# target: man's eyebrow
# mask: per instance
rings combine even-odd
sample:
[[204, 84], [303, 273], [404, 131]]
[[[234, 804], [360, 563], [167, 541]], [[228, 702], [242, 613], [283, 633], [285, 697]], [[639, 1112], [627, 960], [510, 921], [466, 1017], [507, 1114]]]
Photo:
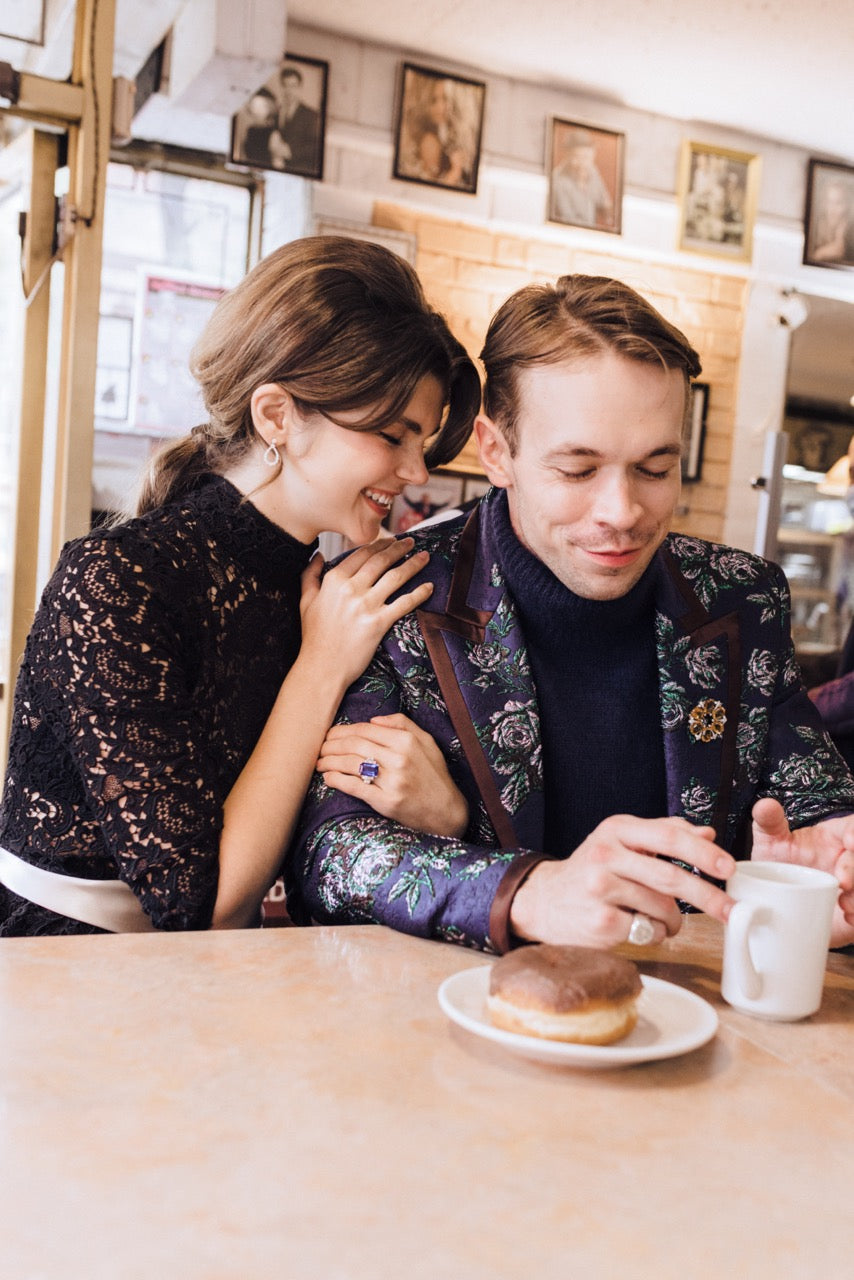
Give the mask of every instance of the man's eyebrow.
[[[562, 457], [573, 457], [598, 459], [604, 456], [600, 451], [586, 446], [576, 446], [568, 445], [556, 448], [546, 455], [547, 459], [556, 459]], [[681, 445], [674, 443], [670, 443], [658, 447], [645, 454], [637, 461], [643, 461], [659, 457], [681, 456]]]
[[408, 417], [402, 416], [399, 420], [402, 425], [416, 435], [423, 435], [423, 430], [422, 425], [417, 421]]

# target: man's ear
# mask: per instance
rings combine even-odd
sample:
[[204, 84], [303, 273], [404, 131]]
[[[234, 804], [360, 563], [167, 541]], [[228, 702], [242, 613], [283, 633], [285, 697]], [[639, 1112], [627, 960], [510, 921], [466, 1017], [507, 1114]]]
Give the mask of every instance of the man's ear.
[[252, 421], [258, 434], [265, 446], [275, 443], [279, 447], [286, 443], [289, 434], [298, 415], [292, 396], [280, 385], [275, 383], [264, 383], [254, 389], [250, 402]]
[[503, 434], [492, 419], [483, 414], [478, 414], [473, 428], [482, 464], [487, 476], [495, 487], [506, 488], [510, 486], [513, 476], [512, 460], [508, 444]]

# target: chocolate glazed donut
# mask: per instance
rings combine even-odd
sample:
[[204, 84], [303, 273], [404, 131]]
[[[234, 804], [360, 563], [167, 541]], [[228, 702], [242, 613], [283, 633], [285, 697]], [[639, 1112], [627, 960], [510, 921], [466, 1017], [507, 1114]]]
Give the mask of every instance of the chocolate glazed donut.
[[498, 959], [491, 969], [487, 1011], [493, 1024], [503, 1029], [523, 1034], [577, 1043], [609, 1044], [626, 1036], [635, 1026], [637, 1019], [637, 999], [643, 989], [637, 967], [633, 962], [604, 951], [583, 947], [536, 944], [518, 949]]

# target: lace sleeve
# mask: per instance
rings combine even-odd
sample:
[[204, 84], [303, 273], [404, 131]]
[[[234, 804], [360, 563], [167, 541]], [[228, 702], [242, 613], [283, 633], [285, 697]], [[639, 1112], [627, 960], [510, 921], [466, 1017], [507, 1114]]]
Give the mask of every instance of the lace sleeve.
[[133, 547], [119, 537], [87, 538], [63, 561], [44, 604], [42, 621], [29, 654], [35, 677], [45, 691], [45, 707], [76, 766], [102, 846], [158, 927], [170, 929], [208, 926], [217, 884], [219, 837], [223, 797], [194, 704], [191, 671], [194, 636], [189, 607], [194, 588], [182, 566], [153, 549]]

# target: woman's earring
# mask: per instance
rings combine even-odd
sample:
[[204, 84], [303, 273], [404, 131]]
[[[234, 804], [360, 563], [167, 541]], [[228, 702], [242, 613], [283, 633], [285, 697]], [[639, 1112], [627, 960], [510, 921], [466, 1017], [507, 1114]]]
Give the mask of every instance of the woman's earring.
[[265, 451], [263, 457], [264, 462], [268, 467], [272, 469], [280, 465], [281, 461], [280, 454], [275, 440], [272, 440]]

